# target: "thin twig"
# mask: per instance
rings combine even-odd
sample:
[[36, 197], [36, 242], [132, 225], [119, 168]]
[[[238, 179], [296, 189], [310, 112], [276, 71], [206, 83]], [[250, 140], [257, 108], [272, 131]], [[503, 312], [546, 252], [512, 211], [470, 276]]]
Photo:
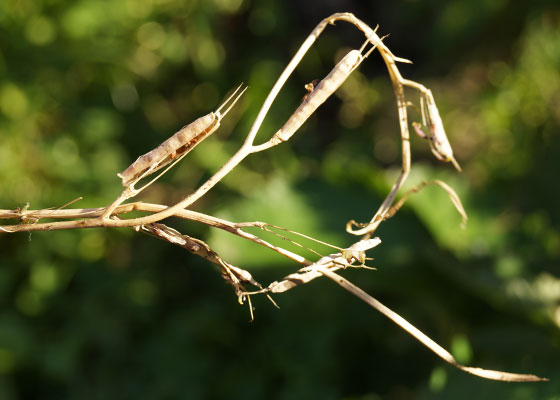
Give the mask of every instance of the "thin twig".
[[547, 381], [548, 379], [529, 374], [518, 374], [465, 366], [457, 362], [453, 356], [447, 351], [402, 317], [384, 305], [376, 299], [346, 279], [327, 268], [318, 267], [318, 271], [387, 317], [423, 344], [446, 362], [459, 369], [474, 375], [488, 379], [501, 381], [516, 382], [526, 382]]

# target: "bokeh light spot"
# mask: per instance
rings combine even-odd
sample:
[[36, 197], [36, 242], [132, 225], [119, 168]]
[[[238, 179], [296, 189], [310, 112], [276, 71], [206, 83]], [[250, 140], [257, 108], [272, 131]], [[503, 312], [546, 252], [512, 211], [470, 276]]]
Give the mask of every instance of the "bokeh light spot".
[[434, 392], [438, 392], [444, 389], [447, 382], [447, 374], [446, 370], [442, 367], [437, 367], [433, 369], [433, 370], [430, 376], [429, 383], [430, 390]]
[[26, 94], [18, 87], [15, 84], [7, 83], [0, 90], [0, 111], [8, 117], [12, 119], [20, 119], [26, 115], [28, 108], [28, 100]]
[[148, 16], [152, 12], [153, 2], [152, 0], [126, 0], [125, 3], [127, 12], [131, 17], [138, 18], [144, 18]]
[[523, 270], [523, 265], [522, 261], [518, 258], [513, 256], [507, 256], [501, 258], [497, 261], [494, 269], [497, 276], [503, 279], [507, 279], [516, 277], [520, 275]]
[[129, 64], [130, 69], [134, 72], [138, 74], [147, 78], [151, 77], [156, 71], [162, 60], [162, 57], [149, 50], [144, 47], [140, 46], [136, 51], [133, 58]]
[[472, 349], [467, 337], [461, 334], [458, 334], [453, 337], [451, 344], [451, 352], [458, 362], [464, 364], [468, 364], [472, 359]]
[[62, 137], [57, 139], [52, 148], [52, 155], [54, 160], [59, 164], [65, 166], [71, 166], [78, 162], [79, 156], [78, 146], [74, 140], [68, 137]]
[[34, 316], [40, 314], [44, 307], [42, 298], [40, 294], [37, 290], [32, 290], [28, 288], [24, 288], [16, 295], [15, 302], [17, 307], [22, 313], [30, 316]]
[[8, 373], [13, 370], [13, 369], [15, 365], [15, 358], [13, 353], [8, 349], [4, 348], [0, 348], [0, 374], [3, 374]]
[[221, 44], [209, 38], [201, 39], [196, 52], [197, 61], [204, 67], [208, 69], [213, 70], [219, 67], [223, 62], [225, 55], [224, 49]]
[[80, 255], [84, 260], [91, 261], [95, 261], [100, 259], [104, 256], [105, 252], [105, 237], [101, 233], [94, 231], [86, 231], [82, 237], [78, 246]]
[[139, 96], [135, 86], [131, 83], [120, 83], [111, 89], [111, 98], [116, 108], [122, 111], [129, 111], [134, 109], [138, 104]]
[[54, 291], [58, 286], [59, 281], [58, 276], [57, 270], [55, 266], [45, 263], [40, 262], [32, 266], [30, 277], [30, 283], [32, 287], [36, 290], [40, 292], [46, 293], [50, 293]]
[[223, 12], [229, 13], [232, 14], [236, 13], [241, 7], [243, 4], [243, 0], [213, 0], [214, 3], [217, 9]]
[[160, 24], [156, 22], [151, 21], [144, 24], [138, 28], [137, 35], [138, 42], [144, 47], [150, 50], [156, 50], [160, 48], [165, 41], [166, 37], [166, 33], [164, 29]]
[[28, 41], [33, 44], [40, 46], [50, 43], [55, 39], [56, 35], [56, 30], [55, 26], [51, 21], [51, 20], [43, 16], [34, 16], [30, 18], [25, 27], [25, 35]]
[[123, 128], [119, 114], [110, 109], [100, 108], [93, 108], [86, 111], [82, 117], [81, 128], [81, 132], [87, 143], [95, 143], [113, 138], [119, 135]]

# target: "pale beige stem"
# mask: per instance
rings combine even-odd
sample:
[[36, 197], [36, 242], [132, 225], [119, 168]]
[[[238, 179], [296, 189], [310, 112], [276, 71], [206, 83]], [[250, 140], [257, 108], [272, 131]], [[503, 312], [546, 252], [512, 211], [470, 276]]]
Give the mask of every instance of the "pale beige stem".
[[445, 361], [455, 367], [471, 374], [488, 379], [501, 381], [516, 382], [526, 382], [547, 381], [548, 379], [529, 374], [518, 374], [492, 370], [464, 366], [456, 361], [454, 357], [446, 350], [402, 317], [384, 305], [376, 299], [355, 285], [333, 271], [323, 267], [318, 267], [318, 271], [375, 309], [391, 320], [419, 341], [437, 355]]

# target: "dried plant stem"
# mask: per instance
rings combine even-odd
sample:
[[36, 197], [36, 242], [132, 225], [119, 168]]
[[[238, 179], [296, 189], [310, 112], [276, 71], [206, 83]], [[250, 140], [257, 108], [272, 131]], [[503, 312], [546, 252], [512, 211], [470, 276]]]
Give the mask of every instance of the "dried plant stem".
[[548, 379], [529, 374], [518, 374], [492, 370], [464, 366], [457, 362], [451, 354], [402, 317], [384, 305], [376, 299], [349, 281], [325, 267], [317, 267], [318, 271], [387, 317], [423, 344], [446, 362], [457, 368], [474, 375], [493, 380], [513, 382], [524, 382], [547, 381]]
[[[532, 375], [514, 374], [464, 366], [456, 362], [452, 355], [397, 314], [335, 272], [342, 268], [352, 267], [365, 268], [366, 252], [380, 243], [380, 238], [370, 238], [379, 225], [397, 212], [411, 194], [420, 190], [429, 183], [424, 183], [410, 190], [395, 203], [397, 193], [409, 175], [411, 160], [407, 107], [411, 104], [406, 100], [404, 88], [409, 87], [420, 92], [420, 102], [424, 125], [429, 125], [430, 133], [425, 135], [415, 124], [415, 130], [429, 139], [433, 154], [442, 161], [449, 161], [460, 170], [446, 136], [441, 119], [430, 90], [418, 83], [403, 78], [396, 66], [397, 62], [411, 63], [407, 60], [394, 56], [373, 29], [350, 13], [338, 13], [322, 20], [305, 40], [279, 77], [266, 98], [242, 146], [220, 169], [197, 189], [172, 206], [138, 202], [127, 204], [121, 204], [138, 193], [133, 187], [136, 182], [169, 164], [173, 165], [197, 144], [218, 128], [221, 118], [231, 106], [221, 115], [219, 109], [190, 124], [155, 149], [138, 158], [136, 162], [120, 174], [125, 190], [108, 207], [80, 209], [29, 210], [27, 206], [13, 210], [0, 210], [0, 219], [17, 219], [20, 224], [0, 226], [0, 231], [7, 233], [102, 227], [129, 227], [182, 247], [220, 267], [223, 276], [234, 288], [240, 303], [254, 294], [282, 293], [319, 277], [326, 276], [388, 317], [447, 362], [464, 371], [488, 379], [524, 382], [546, 380]], [[373, 50], [379, 51], [393, 85], [397, 104], [401, 142], [402, 170], [386, 197], [369, 222], [364, 224], [348, 221], [346, 232], [363, 237], [347, 248], [341, 248], [293, 231], [261, 222], [247, 222], [235, 223], [187, 209], [202, 197], [249, 155], [266, 150], [290, 139], [316, 109], [327, 100]], [[257, 133], [279, 92], [304, 56], [326, 27], [338, 21], [349, 22], [363, 32], [367, 40], [360, 49], [350, 51], [310, 93], [282, 127], [266, 141], [259, 145], [254, 144]], [[265, 288], [246, 271], [227, 262], [203, 241], [183, 234], [159, 221], [172, 216], [185, 219], [224, 230], [276, 252], [304, 267]], [[336, 249], [337, 253], [324, 256], [313, 262], [300, 255], [264, 240], [243, 229], [250, 227], [256, 227], [280, 236], [293, 244], [320, 257], [320, 253], [270, 229], [273, 227]], [[452, 188], [440, 181], [433, 181], [445, 190], [465, 222], [466, 215], [459, 198]], [[132, 211], [149, 213], [147, 215], [125, 219], [121, 218]], [[251, 292], [245, 289], [247, 283], [259, 289]], [[38, 222], [45, 218], [62, 220], [50, 222]], [[369, 43], [371, 50], [362, 54]]]
[[[268, 248], [302, 265], [310, 265], [312, 262], [297, 254], [270, 243], [242, 229], [248, 226], [257, 226], [261, 223], [253, 222], [235, 223], [202, 213], [190, 210], [180, 210], [173, 216], [221, 229]], [[101, 216], [106, 208], [96, 208], [65, 210], [28, 210], [26, 215], [32, 215], [34, 219], [47, 218], [62, 218], [66, 219], [81, 218], [88, 216], [93, 218], [85, 221], [100, 223], [89, 227], [105, 227], [105, 221], [99, 221], [96, 217]], [[43, 231], [84, 228], [74, 223], [79, 221], [59, 221], [57, 222], [0, 226], [0, 230], [8, 233], [19, 232]], [[140, 202], [136, 202], [119, 206], [114, 210], [113, 215], [120, 215], [135, 211], [156, 213], [166, 209], [163, 205]], [[21, 219], [21, 213], [10, 210], [0, 210], [0, 219]], [[129, 225], [130, 228], [136, 225]]]

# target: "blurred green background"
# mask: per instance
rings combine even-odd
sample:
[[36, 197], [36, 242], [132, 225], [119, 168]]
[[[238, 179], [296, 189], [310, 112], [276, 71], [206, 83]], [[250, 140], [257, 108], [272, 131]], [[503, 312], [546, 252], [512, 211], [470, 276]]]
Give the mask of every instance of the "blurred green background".
[[[560, 142], [560, 8], [555, 0], [520, 1], [488, 0], [368, 2], [348, 1], [210, 0], [3, 0], [0, 4], [0, 208], [12, 209], [29, 202], [32, 208], [57, 207], [81, 195], [84, 199], [72, 207], [96, 207], [108, 204], [122, 190], [116, 173], [188, 122], [214, 109], [229, 89], [244, 81], [251, 87], [214, 136], [198, 147], [182, 164], [142, 196], [142, 200], [170, 204], [202, 183], [239, 147], [274, 80], [315, 25], [333, 12], [350, 11], [388, 37], [385, 42], [395, 54], [415, 61], [400, 68], [404, 76], [427, 84], [433, 91], [463, 174], [434, 159], [425, 141], [412, 137], [413, 165], [408, 187], [427, 178], [442, 178], [460, 193], [470, 218], [465, 231], [443, 190], [433, 186], [412, 197], [405, 207], [377, 231], [384, 243], [370, 252], [378, 271], [346, 271], [345, 275], [420, 328], [466, 364], [550, 377], [551, 383], [513, 384], [486, 381], [454, 370], [389, 321], [324, 278], [276, 297], [278, 311], [263, 297], [253, 299], [257, 319], [253, 322], [213, 266], [179, 248], [126, 229], [24, 233], [0, 236], [0, 399], [193, 399], [197, 398], [352, 399], [560, 399], [560, 219], [558, 173]], [[193, 208], [236, 221], [265, 220], [342, 246], [352, 243], [343, 226], [348, 219], [365, 220], [374, 213], [400, 169], [398, 124], [391, 85], [379, 56], [373, 54], [289, 143], [250, 157]], [[281, 126], [305, 94], [303, 84], [326, 75], [343, 50], [361, 45], [362, 35], [347, 23], [327, 29], [284, 88], [262, 127], [256, 142], [264, 141]], [[265, 285], [295, 270], [297, 266], [252, 244], [193, 223], [171, 220], [171, 226], [207, 241], [229, 261], [252, 272]]]

